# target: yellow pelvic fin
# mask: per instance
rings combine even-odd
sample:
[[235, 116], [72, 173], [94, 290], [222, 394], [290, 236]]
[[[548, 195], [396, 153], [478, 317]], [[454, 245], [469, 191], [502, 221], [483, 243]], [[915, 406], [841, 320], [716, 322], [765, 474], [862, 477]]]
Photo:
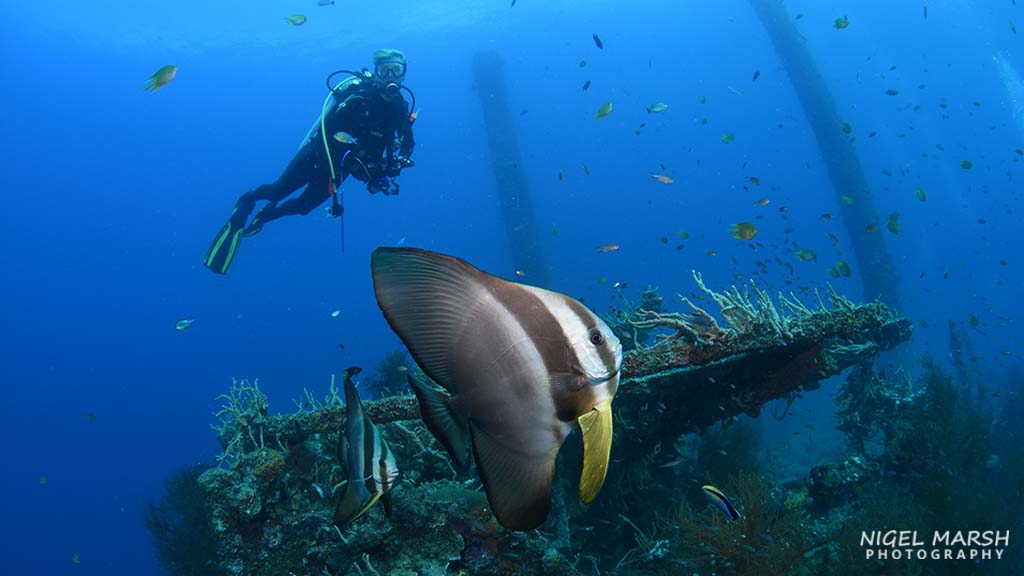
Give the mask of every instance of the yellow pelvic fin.
[[606, 476], [613, 434], [613, 420], [611, 408], [611, 400], [606, 400], [598, 404], [589, 412], [579, 417], [578, 421], [582, 431], [584, 447], [584, 459], [579, 489], [582, 502], [588, 504], [592, 502], [601, 488]]

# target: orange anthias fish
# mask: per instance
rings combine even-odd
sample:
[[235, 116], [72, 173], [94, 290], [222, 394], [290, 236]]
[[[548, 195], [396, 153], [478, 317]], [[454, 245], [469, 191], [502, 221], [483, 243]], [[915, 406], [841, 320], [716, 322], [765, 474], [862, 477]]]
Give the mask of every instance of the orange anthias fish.
[[162, 67], [148, 79], [144, 86], [144, 91], [148, 93], [154, 92], [170, 83], [176, 76], [179, 67], [172, 65], [166, 65]]
[[598, 251], [602, 253], [606, 253], [618, 251], [621, 247], [617, 244], [613, 243], [609, 243], [598, 247]]
[[674, 179], [664, 174], [658, 173], [656, 174], [650, 174], [651, 178], [656, 180], [666, 185], [670, 185], [674, 183]]

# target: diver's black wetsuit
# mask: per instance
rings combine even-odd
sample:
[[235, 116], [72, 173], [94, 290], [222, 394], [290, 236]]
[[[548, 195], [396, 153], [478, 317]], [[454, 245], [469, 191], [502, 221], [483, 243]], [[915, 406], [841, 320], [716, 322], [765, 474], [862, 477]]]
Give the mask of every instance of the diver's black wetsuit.
[[[327, 113], [324, 124], [331, 156], [342, 181], [350, 175], [368, 184], [369, 191], [389, 193], [388, 188], [374, 187], [374, 180], [384, 176], [395, 176], [402, 167], [392, 156], [408, 159], [415, 145], [408, 104], [400, 92], [388, 99], [373, 80], [365, 80], [345, 90]], [[307, 214], [330, 197], [329, 172], [319, 122], [276, 182], [259, 186], [243, 195], [236, 206], [236, 214], [248, 216], [254, 208], [257, 200], [270, 201], [253, 220], [246, 233], [258, 231], [266, 222], [292, 214]], [[333, 136], [342, 130], [356, 139], [356, 145], [338, 142]], [[305, 189], [299, 196], [277, 204], [304, 185]], [[398, 150], [393, 150], [397, 141]]]

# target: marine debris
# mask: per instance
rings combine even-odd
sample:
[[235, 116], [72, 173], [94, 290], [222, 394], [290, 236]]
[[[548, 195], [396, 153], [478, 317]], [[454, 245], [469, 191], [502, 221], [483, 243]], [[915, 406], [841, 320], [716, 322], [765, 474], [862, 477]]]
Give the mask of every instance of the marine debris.
[[[335, 450], [346, 413], [333, 380], [323, 400], [306, 391], [295, 413], [269, 416], [267, 399], [255, 382], [234, 381], [219, 413], [218, 438], [224, 450], [216, 466], [199, 476], [217, 545], [215, 573], [256, 575], [489, 574], [670, 573], [708, 565], [683, 559], [710, 552], [723, 561], [753, 566], [769, 557], [775, 571], [791, 566], [812, 546], [798, 519], [808, 492], [800, 486], [777, 494], [756, 477], [742, 474], [720, 485], [742, 511], [743, 519], [729, 525], [721, 514], [652, 512], [647, 495], [664, 492], [684, 470], [692, 470], [698, 445], [688, 435], [717, 423], [727, 424], [742, 414], [757, 415], [764, 403], [817, 387], [819, 380], [864, 363], [910, 337], [910, 324], [879, 303], [855, 305], [832, 290], [811, 309], [791, 294], [774, 299], [754, 284], [717, 293], [707, 287], [699, 273], [692, 275], [704, 297], [718, 306], [717, 316], [684, 297], [689, 313], [668, 312], [655, 288], [645, 289], [640, 303], [613, 314], [616, 333], [632, 333], [615, 410], [615, 435], [607, 484], [593, 505], [584, 508], [573, 495], [576, 473], [557, 472], [551, 514], [539, 530], [512, 532], [497, 524], [478, 479], [458, 474], [446, 454], [420, 420], [412, 394], [362, 402], [365, 412], [380, 430], [403, 473], [394, 488], [394, 507], [390, 522], [378, 506], [341, 531], [333, 525], [331, 516], [344, 490], [345, 476]], [[584, 449], [575, 434], [562, 450], [557, 467], [579, 467]], [[680, 463], [663, 466], [662, 439], [671, 438]], [[707, 448], [723, 454], [727, 445], [707, 443]], [[706, 540], [681, 544], [699, 531]], [[740, 442], [754, 442], [753, 434], [742, 434]], [[636, 535], [634, 539], [621, 538], [622, 530]]]

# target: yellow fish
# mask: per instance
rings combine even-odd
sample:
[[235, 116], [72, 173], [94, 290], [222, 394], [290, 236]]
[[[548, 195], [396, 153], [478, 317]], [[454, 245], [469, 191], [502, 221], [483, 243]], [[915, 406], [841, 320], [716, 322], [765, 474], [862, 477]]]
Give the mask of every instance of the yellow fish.
[[345, 131], [341, 131], [334, 134], [333, 138], [337, 141], [344, 144], [358, 144], [358, 139]]
[[746, 241], [753, 239], [757, 235], [758, 231], [752, 223], [748, 222], [740, 222], [732, 226], [731, 234], [733, 238]]
[[798, 248], [794, 253], [799, 260], [804, 261], [817, 261], [816, 255], [814, 251], [806, 248]]
[[664, 111], [668, 109], [668, 104], [661, 102], [657, 102], [648, 107], [647, 111], [649, 114], [654, 113], [659, 113]]
[[595, 120], [600, 120], [605, 118], [610, 115], [613, 109], [613, 102], [605, 102], [598, 110], [595, 116]]
[[296, 26], [301, 26], [307, 22], [307, 16], [300, 14], [294, 14], [285, 18], [285, 22], [291, 25]]
[[166, 65], [162, 67], [148, 79], [144, 86], [144, 91], [148, 93], [154, 92], [170, 83], [176, 76], [179, 67], [172, 65]]
[[650, 174], [651, 178], [656, 180], [664, 184], [669, 185], [674, 183], [674, 179], [664, 174], [658, 173], [656, 174]]
[[621, 247], [617, 244], [613, 243], [609, 243], [598, 247], [598, 251], [602, 253], [606, 253], [618, 251]]

